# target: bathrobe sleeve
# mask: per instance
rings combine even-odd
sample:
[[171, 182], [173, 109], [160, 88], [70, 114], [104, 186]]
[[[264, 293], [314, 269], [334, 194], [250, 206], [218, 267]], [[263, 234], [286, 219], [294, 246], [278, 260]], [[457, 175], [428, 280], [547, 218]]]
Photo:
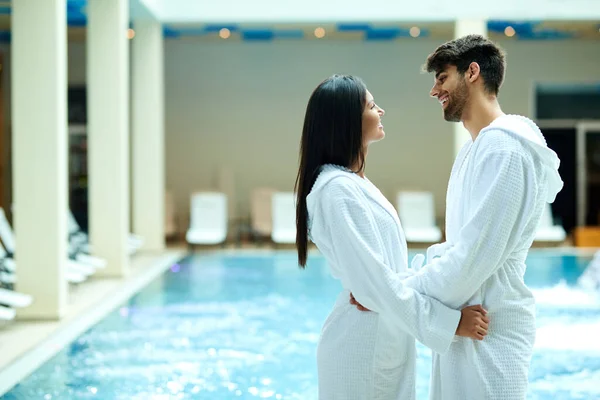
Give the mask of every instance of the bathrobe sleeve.
[[456, 241], [442, 256], [420, 269], [418, 273], [404, 280], [405, 284], [422, 293], [437, 299], [450, 307], [459, 308], [469, 300], [490, 276], [494, 274], [507, 259], [512, 251], [519, 246], [528, 217], [533, 208], [535, 177], [523, 154], [515, 150], [507, 151], [496, 151], [492, 149], [485, 152], [475, 164], [474, 176], [468, 179], [471, 187], [462, 188], [471, 192], [465, 208], [468, 215]]
[[369, 205], [370, 201], [356, 184], [349, 179], [343, 178], [331, 183], [321, 198], [321, 208], [320, 225], [328, 237], [329, 247], [328, 251], [333, 255], [336, 263], [344, 272], [341, 278], [345, 288], [350, 290], [359, 303], [372, 311], [380, 314], [436, 352], [445, 353], [453, 340], [461, 315], [460, 311], [448, 308], [439, 302], [404, 286], [401, 279], [384, 261], [383, 241], [379, 232], [386, 227], [377, 226]]

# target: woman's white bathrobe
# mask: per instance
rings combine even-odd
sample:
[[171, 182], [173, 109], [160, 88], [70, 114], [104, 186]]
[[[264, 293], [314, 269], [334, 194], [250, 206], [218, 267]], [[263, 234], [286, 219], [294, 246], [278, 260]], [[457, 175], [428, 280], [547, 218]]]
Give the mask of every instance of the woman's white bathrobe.
[[480, 132], [475, 141], [468, 141], [457, 157], [452, 170], [446, 201], [446, 242], [431, 249], [428, 259], [435, 253], [441, 255], [404, 282], [418, 291], [433, 297], [450, 307], [459, 309], [466, 305], [481, 304], [487, 309], [491, 320], [487, 337], [480, 341], [457, 337], [446, 354], [434, 354], [432, 375], [431, 400], [517, 400], [526, 398], [528, 373], [536, 332], [534, 297], [524, 283], [525, 261], [546, 203], [553, 201], [563, 185], [558, 172], [559, 161], [555, 153], [547, 147], [542, 134], [532, 121], [520, 116], [502, 116]]
[[[325, 257], [333, 276], [341, 281], [343, 288], [333, 309], [323, 325], [317, 353], [320, 400], [410, 400], [415, 398], [415, 337], [438, 353], [445, 353], [453, 339], [460, 319], [460, 312], [443, 306], [440, 302], [403, 287], [401, 277], [407, 270], [407, 254], [406, 241], [395, 209], [371, 182], [341, 168], [327, 165], [323, 167], [307, 199], [310, 237]], [[374, 312], [362, 312], [348, 302], [350, 290], [360, 303]]]

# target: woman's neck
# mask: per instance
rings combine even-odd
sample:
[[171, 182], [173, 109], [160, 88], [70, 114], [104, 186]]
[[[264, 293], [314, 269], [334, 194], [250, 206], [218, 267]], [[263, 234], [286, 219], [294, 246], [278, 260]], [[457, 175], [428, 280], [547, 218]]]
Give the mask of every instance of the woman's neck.
[[364, 163], [361, 169], [360, 167], [361, 167], [359, 163], [357, 163], [351, 167], [350, 168], [354, 173], [364, 179], [365, 178], [364, 169]]

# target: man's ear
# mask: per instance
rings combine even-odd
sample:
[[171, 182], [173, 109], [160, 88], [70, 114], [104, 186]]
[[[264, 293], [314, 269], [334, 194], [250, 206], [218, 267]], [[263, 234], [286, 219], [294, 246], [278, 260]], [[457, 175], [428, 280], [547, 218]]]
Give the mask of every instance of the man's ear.
[[472, 62], [469, 66], [466, 72], [466, 76], [469, 82], [473, 83], [474, 82], [479, 78], [480, 74], [480, 67], [478, 63], [476, 62]]

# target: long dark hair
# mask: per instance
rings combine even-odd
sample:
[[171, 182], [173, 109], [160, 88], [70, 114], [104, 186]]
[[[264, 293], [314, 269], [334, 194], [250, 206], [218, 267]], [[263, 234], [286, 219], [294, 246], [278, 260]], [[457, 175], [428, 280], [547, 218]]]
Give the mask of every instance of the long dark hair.
[[360, 78], [347, 75], [334, 75], [319, 84], [312, 94], [308, 102], [304, 122], [300, 150], [299, 168], [294, 189], [297, 197], [296, 214], [296, 224], [297, 230], [296, 243], [299, 265], [304, 268], [307, 260], [308, 242], [308, 213], [306, 199], [318, 175], [321, 166], [325, 164], [333, 164], [349, 168], [358, 165], [358, 172], [364, 169], [365, 157], [363, 149], [362, 126], [362, 115], [365, 108], [367, 88]]

